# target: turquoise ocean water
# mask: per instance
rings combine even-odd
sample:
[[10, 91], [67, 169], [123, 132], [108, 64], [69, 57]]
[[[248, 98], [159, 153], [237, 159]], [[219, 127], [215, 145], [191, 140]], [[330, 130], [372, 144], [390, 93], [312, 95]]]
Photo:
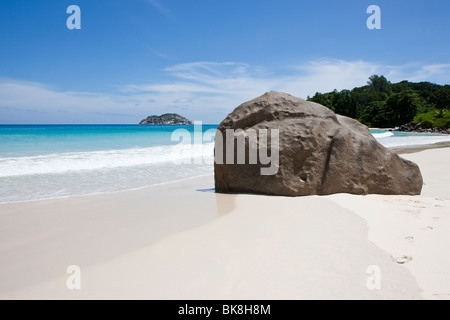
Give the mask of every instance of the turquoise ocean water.
[[[150, 126], [128, 125], [0, 125], [0, 202], [9, 202], [49, 198], [82, 194], [88, 194], [132, 189], [209, 174], [213, 174], [213, 143], [209, 137], [200, 150], [192, 151], [190, 144], [180, 144], [179, 139], [171, 140], [174, 130], [182, 129], [194, 136], [194, 126]], [[379, 142], [388, 147], [428, 144], [450, 140], [450, 136], [425, 134], [393, 133], [380, 130], [371, 131]], [[204, 124], [202, 131], [214, 132], [217, 126]], [[192, 154], [196, 156], [202, 155], [207, 164], [190, 159]]]

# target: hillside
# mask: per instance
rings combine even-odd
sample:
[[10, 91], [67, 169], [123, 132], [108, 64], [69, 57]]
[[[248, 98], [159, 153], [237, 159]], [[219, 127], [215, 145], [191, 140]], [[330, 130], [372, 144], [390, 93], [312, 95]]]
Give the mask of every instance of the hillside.
[[193, 125], [193, 122], [182, 116], [178, 114], [177, 114], [167, 113], [169, 114], [164, 114], [160, 116], [153, 115], [148, 117], [140, 122], [140, 125]]
[[308, 100], [322, 104], [339, 114], [356, 119], [370, 127], [397, 127], [408, 123], [419, 124], [427, 128], [449, 129], [450, 125], [450, 85], [440, 85], [427, 82], [416, 83], [405, 81], [392, 84], [383, 76], [374, 75], [369, 78], [367, 85], [349, 90], [335, 91], [327, 93], [317, 93], [312, 97], [308, 97]]

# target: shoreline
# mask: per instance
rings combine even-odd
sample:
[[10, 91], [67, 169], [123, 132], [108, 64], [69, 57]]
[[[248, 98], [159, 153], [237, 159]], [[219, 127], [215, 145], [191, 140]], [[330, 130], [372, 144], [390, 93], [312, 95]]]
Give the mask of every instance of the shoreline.
[[450, 141], [445, 141], [447, 142], [440, 142], [432, 144], [422, 145], [413, 145], [409, 146], [397, 147], [387, 148], [401, 155], [402, 154], [408, 154], [420, 152], [426, 150], [435, 149], [446, 148], [450, 148]]
[[[188, 180], [214, 175], [214, 173], [209, 173], [211, 174], [207, 174], [176, 180], [163, 182], [155, 184], [134, 188], [116, 191], [107, 191], [91, 193], [87, 193], [67, 195], [62, 196], [37, 199], [22, 200], [5, 202], [0, 201], [0, 205], [7, 204], [24, 203], [50, 200], [65, 199], [73, 197], [92, 196], [107, 194], [114, 194], [133, 191], [160, 186], [168, 184], [176, 183]], [[399, 147], [387, 147], [387, 149], [395, 152], [400, 155], [420, 152], [425, 150], [441, 148], [450, 148], [450, 141], [446, 142], [440, 142], [432, 144], [416, 145], [411, 145]]]
[[159, 183], [151, 185], [139, 187], [130, 189], [114, 191], [109, 191], [90, 193], [82, 194], [64, 195], [66, 196], [53, 197], [38, 199], [23, 200], [6, 202], [0, 202], [0, 205], [7, 204], [16, 204], [32, 202], [36, 202], [49, 200], [53, 200], [66, 199], [74, 197], [79, 197], [103, 195], [115, 194], [119, 193], [137, 191], [144, 189], [161, 186], [174, 183], [174, 184], [183, 182], [184, 181], [206, 177], [208, 177], [215, 174], [211, 174], [201, 175], [187, 178], [170, 181], [164, 182]]
[[[441, 253], [450, 251], [450, 236], [447, 231], [450, 227], [450, 189], [448, 185], [450, 174], [446, 168], [450, 154], [450, 148], [437, 148], [404, 155], [421, 166], [425, 184], [422, 196], [356, 196], [344, 194], [293, 198], [250, 195], [217, 194], [213, 192], [214, 180], [211, 175], [136, 190], [16, 203], [0, 204], [0, 299], [263, 299], [450, 299], [450, 258]], [[82, 271], [82, 291], [70, 291], [66, 287], [68, 265], [79, 265]], [[366, 285], [369, 266], [380, 266], [382, 273], [382, 286], [380, 290], [369, 290]]]

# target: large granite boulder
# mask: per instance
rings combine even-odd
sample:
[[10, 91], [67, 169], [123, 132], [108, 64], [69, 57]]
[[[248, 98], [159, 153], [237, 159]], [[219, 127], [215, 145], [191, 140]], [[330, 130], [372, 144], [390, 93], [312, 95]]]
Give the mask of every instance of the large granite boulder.
[[[421, 193], [423, 181], [419, 167], [415, 164], [400, 157], [394, 152], [387, 149], [377, 142], [367, 127], [353, 119], [338, 115], [324, 106], [279, 92], [269, 92], [236, 108], [219, 126], [216, 141], [215, 183], [217, 192], [234, 193], [250, 193], [289, 196], [326, 195], [337, 193], [399, 195], [417, 195]], [[226, 147], [227, 143], [226, 136], [227, 129], [236, 144], [239, 136], [250, 136], [249, 132], [267, 129], [270, 137], [271, 129], [279, 129], [279, 165], [272, 175], [263, 175], [261, 169], [270, 165], [262, 165], [258, 159], [257, 164], [249, 164], [249, 150], [257, 148], [258, 140], [252, 143], [248, 137], [244, 140], [247, 151], [245, 164], [238, 164], [237, 152], [232, 153], [235, 162], [225, 161], [227, 152]], [[272, 136], [268, 141], [268, 149], [272, 149]], [[273, 152], [278, 152], [275, 143]]]

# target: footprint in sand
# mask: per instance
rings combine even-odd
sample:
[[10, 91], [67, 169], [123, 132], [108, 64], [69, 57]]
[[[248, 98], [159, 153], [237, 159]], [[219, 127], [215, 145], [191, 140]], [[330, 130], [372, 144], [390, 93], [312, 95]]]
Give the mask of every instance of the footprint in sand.
[[421, 228], [423, 229], [421, 230], [428, 231], [434, 230], [434, 228], [430, 226], [429, 226], [425, 228]]
[[414, 237], [410, 236], [406, 237], [404, 239], [411, 242], [414, 242]]
[[414, 259], [412, 257], [406, 256], [401, 256], [403, 257], [399, 257], [393, 260], [398, 264], [405, 264], [410, 262]]

